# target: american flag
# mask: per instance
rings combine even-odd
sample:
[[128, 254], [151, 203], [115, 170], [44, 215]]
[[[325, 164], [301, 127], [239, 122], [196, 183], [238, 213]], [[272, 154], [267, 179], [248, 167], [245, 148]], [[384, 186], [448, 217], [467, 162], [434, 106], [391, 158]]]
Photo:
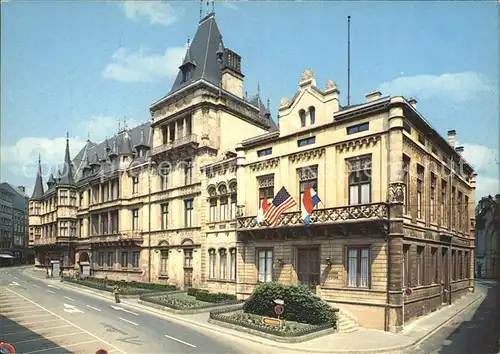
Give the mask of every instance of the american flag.
[[263, 217], [268, 221], [270, 225], [275, 225], [278, 221], [283, 212], [284, 212], [288, 209], [293, 207], [297, 205], [293, 198], [290, 195], [283, 186], [276, 195], [265, 212]]

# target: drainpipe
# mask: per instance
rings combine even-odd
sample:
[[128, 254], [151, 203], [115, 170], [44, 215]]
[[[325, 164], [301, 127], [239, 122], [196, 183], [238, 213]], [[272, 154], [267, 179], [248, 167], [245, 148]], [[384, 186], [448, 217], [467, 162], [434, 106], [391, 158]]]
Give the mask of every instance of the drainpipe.
[[151, 273], [152, 256], [151, 253], [151, 195], [152, 191], [151, 184], [151, 179], [152, 163], [150, 159], [150, 163], [148, 165], [148, 282], [151, 283], [151, 278], [152, 280]]

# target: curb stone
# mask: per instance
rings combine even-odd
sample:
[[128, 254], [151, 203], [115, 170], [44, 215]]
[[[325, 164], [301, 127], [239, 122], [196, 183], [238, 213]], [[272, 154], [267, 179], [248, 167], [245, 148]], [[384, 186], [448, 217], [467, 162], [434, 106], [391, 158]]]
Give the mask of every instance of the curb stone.
[[[411, 343], [389, 347], [385, 347], [376, 349], [338, 349], [340, 350], [331, 349], [327, 351], [311, 349], [307, 349], [308, 352], [314, 353], [327, 354], [331, 353], [356, 354], [360, 353], [367, 354], [394, 353], [403, 353], [402, 350], [414, 348], [441, 329], [445, 325], [450, 322], [456, 317], [471, 307], [484, 298], [484, 294], [481, 294], [479, 297], [456, 312], [429, 332], [417, 339], [412, 341]], [[153, 314], [159, 317], [164, 317], [200, 328], [202, 328], [220, 334], [223, 327], [219, 329], [209, 325], [208, 321], [205, 323], [184, 318], [168, 312], [158, 310], [136, 303], [127, 302], [123, 301], [122, 303], [148, 313]], [[264, 341], [262, 337], [245, 335], [241, 332], [226, 329], [223, 333], [232, 337], [257, 343], [265, 346], [288, 351], [305, 351], [305, 348], [295, 348], [288, 346], [281, 346], [277, 343], [269, 343]], [[112, 296], [106, 297], [103, 295], [94, 293], [78, 287], [69, 286], [65, 282], [60, 285], [81, 292], [108, 300], [114, 299]], [[32, 278], [47, 282], [45, 279], [35, 277], [23, 271], [23, 273]]]

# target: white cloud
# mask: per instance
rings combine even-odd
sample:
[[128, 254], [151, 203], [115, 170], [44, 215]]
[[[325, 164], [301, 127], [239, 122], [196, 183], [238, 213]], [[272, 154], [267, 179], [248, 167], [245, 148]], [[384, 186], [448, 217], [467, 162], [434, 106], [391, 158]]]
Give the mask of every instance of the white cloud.
[[[2, 146], [1, 151], [1, 155], [2, 167], [7, 169], [14, 176], [25, 178], [29, 181], [34, 181], [36, 176], [38, 156], [40, 154], [42, 162], [42, 171], [44, 179], [48, 178], [51, 172], [56, 172], [60, 165], [63, 161], [66, 144], [66, 137], [49, 138], [37, 137], [23, 137], [14, 144], [9, 146]], [[70, 136], [70, 153], [72, 158], [77, 154], [86, 143], [88, 131], [92, 141], [97, 142], [103, 141], [107, 137], [112, 137], [118, 130], [118, 120], [116, 117], [102, 116], [97, 116], [86, 122], [82, 122], [75, 127], [75, 131], [79, 134]], [[127, 121], [127, 126], [132, 127], [140, 123], [135, 120], [131, 119]]]
[[107, 78], [129, 83], [134, 82], [152, 82], [159, 79], [171, 79], [177, 74], [178, 68], [182, 63], [186, 51], [186, 47], [170, 47], [162, 54], [148, 53], [144, 48], [134, 51], [124, 48], [119, 49], [112, 55], [112, 60], [103, 71], [102, 75]]
[[466, 161], [470, 163], [478, 174], [476, 186], [476, 198], [478, 201], [481, 197], [489, 195], [495, 195], [500, 193], [500, 178], [499, 174], [500, 162], [499, 151], [482, 145], [472, 144], [465, 143], [461, 144], [457, 141], [457, 146], [464, 146], [464, 151], [462, 154]]
[[124, 0], [122, 4], [126, 17], [133, 20], [138, 20], [141, 18], [147, 18], [152, 25], [158, 24], [167, 26], [176, 22], [178, 18], [178, 10], [165, 1], [156, 0], [152, 1], [138, 1]]
[[424, 99], [432, 97], [443, 98], [449, 101], [459, 102], [468, 100], [475, 95], [494, 90], [494, 87], [483, 74], [472, 72], [463, 72], [459, 73], [454, 73], [438, 75], [419, 75], [408, 77], [401, 77], [389, 82], [386, 82], [380, 85], [380, 89], [383, 94], [400, 95], [407, 97], [415, 97], [418, 99]]

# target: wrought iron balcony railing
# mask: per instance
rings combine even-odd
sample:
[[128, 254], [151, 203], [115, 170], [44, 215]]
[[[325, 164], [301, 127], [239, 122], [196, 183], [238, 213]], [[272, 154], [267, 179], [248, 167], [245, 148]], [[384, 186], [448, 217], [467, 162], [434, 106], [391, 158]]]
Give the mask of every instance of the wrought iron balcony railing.
[[[382, 220], [388, 218], [388, 205], [385, 203], [372, 203], [368, 204], [363, 204], [329, 208], [319, 209], [315, 209], [311, 214], [311, 224], [337, 224], [349, 222], [373, 220]], [[301, 218], [301, 211], [283, 213], [275, 227], [300, 226], [304, 224]], [[271, 225], [266, 221], [259, 224], [254, 222], [256, 216], [249, 217], [238, 217], [238, 229], [252, 229], [267, 228]]]
[[152, 151], [152, 155], [163, 153], [171, 149], [177, 148], [188, 144], [197, 144], [199, 143], [198, 138], [198, 136], [194, 134], [190, 134], [167, 143], [153, 148]]

